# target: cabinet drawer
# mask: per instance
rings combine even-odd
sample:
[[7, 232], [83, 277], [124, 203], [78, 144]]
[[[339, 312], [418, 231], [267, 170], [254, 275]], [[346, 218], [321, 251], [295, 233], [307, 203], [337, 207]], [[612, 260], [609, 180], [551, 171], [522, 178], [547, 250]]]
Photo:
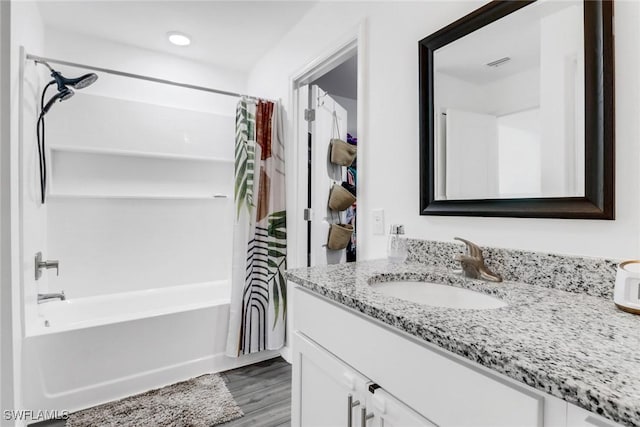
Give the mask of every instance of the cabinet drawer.
[[499, 427], [542, 426], [544, 401], [542, 396], [516, 384], [510, 380], [489, 372], [483, 368], [427, 343], [418, 342], [415, 338], [392, 329], [380, 322], [368, 319], [351, 310], [339, 306], [300, 288], [294, 288], [293, 329], [300, 331], [375, 382], [422, 415], [442, 427], [483, 426]]

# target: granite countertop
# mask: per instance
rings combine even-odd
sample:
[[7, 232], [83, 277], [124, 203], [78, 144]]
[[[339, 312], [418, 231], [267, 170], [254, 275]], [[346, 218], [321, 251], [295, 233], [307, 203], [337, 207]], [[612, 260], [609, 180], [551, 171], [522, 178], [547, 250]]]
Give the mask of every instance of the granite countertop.
[[[289, 270], [286, 277], [292, 282], [433, 344], [485, 366], [523, 383], [625, 425], [640, 426], [640, 317], [618, 310], [610, 299], [515, 282], [492, 283], [464, 278], [444, 269], [416, 263], [391, 263], [386, 260], [380, 260]], [[370, 284], [394, 279], [431, 281], [470, 289], [490, 294], [508, 303], [507, 307], [485, 310], [474, 310], [431, 307], [386, 296], [373, 290]]]

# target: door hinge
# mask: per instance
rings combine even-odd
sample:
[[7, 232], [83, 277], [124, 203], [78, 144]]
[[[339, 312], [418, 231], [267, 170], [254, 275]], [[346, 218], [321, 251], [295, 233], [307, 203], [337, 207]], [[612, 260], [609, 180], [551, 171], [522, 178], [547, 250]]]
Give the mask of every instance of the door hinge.
[[315, 110], [313, 109], [305, 109], [304, 112], [304, 119], [307, 121], [311, 122], [315, 120]]
[[311, 208], [305, 208], [303, 212], [303, 217], [305, 221], [311, 221], [312, 219], [313, 212]]

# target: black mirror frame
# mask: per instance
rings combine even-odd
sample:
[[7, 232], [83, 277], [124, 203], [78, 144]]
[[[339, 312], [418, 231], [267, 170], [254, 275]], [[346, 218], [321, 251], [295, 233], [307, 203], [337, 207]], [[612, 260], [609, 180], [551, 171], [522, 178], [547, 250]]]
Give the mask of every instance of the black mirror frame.
[[615, 200], [614, 82], [613, 0], [584, 0], [585, 84], [585, 197], [458, 200], [435, 200], [434, 153], [433, 53], [437, 49], [511, 13], [534, 1], [493, 1], [420, 41], [419, 46], [419, 111], [420, 133], [420, 215], [545, 218], [596, 219], [614, 219]]

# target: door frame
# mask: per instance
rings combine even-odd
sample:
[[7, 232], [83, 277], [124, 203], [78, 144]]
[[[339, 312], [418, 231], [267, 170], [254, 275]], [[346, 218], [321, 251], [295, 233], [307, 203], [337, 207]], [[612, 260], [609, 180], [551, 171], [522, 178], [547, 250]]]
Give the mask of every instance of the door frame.
[[[306, 142], [307, 123], [303, 115], [305, 106], [300, 101], [300, 89], [339, 65], [352, 56], [357, 55], [358, 70], [357, 75], [357, 137], [361, 140], [366, 140], [367, 120], [366, 100], [367, 96], [367, 74], [366, 70], [367, 58], [366, 54], [367, 46], [367, 24], [365, 19], [335, 42], [323, 53], [308, 63], [290, 77], [289, 94], [293, 128], [290, 140], [295, 142], [291, 147], [290, 158], [294, 159], [295, 165], [295, 181], [295, 187], [288, 190], [288, 197], [293, 199], [290, 206], [294, 209], [294, 214], [289, 215], [288, 228], [288, 234], [292, 237], [289, 241], [289, 247], [294, 250], [289, 252], [288, 264], [290, 268], [306, 267], [307, 233], [307, 222], [303, 219], [302, 212], [307, 206], [307, 188], [306, 184], [307, 168], [307, 145], [301, 150], [302, 145], [297, 143], [303, 131]], [[356, 215], [356, 233], [360, 241], [362, 232], [364, 219], [362, 205], [362, 172], [367, 161], [363, 161], [364, 152], [362, 146], [358, 144], [357, 148], [358, 168], [358, 184], [357, 188], [358, 208]], [[356, 256], [358, 260], [361, 256], [361, 252], [358, 248]]]

